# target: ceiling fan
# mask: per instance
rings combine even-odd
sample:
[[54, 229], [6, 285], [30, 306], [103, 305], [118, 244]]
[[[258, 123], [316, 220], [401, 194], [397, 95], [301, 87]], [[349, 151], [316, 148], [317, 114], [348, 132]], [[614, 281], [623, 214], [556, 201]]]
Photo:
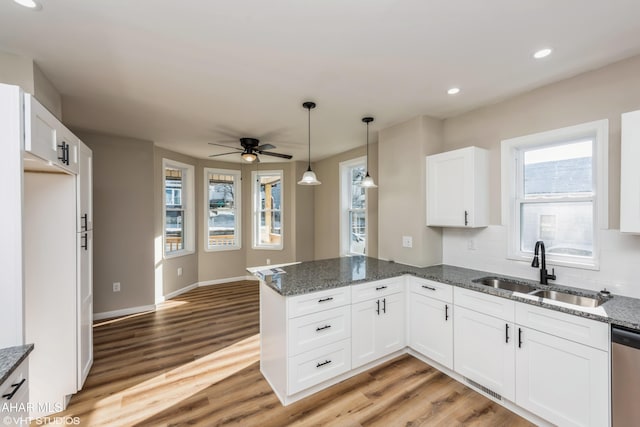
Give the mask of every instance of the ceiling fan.
[[285, 159], [292, 159], [291, 155], [268, 151], [277, 147], [269, 143], [260, 145], [260, 141], [256, 138], [244, 137], [239, 139], [240, 143], [243, 148], [229, 147], [226, 145], [215, 143], [209, 143], [210, 145], [221, 146], [227, 148], [232, 148], [237, 151], [211, 155], [208, 157], [215, 157], [233, 154], [237, 154], [239, 150], [243, 160], [250, 163], [255, 161], [259, 162], [258, 154], [263, 155], [277, 157]]

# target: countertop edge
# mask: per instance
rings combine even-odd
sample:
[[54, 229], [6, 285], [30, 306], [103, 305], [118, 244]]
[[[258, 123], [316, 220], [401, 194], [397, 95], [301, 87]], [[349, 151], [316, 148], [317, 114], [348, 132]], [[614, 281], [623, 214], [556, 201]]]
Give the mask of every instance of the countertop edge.
[[28, 344], [26, 345], [16, 346], [0, 349], [0, 384], [4, 383], [16, 369], [28, 356], [34, 348], [34, 344]]

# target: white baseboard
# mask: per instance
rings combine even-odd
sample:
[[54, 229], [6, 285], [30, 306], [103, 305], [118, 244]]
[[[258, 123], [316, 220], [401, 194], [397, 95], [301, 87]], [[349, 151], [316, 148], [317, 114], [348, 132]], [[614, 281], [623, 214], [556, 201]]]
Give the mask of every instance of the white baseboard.
[[156, 301], [156, 304], [162, 302], [166, 301], [198, 287], [199, 283], [196, 282], [183, 288], [177, 290], [169, 293], [169, 294], [162, 296]]
[[208, 281], [198, 282], [198, 286], [207, 286], [214, 285], [231, 282], [238, 281], [250, 280], [254, 281], [258, 281], [257, 277], [256, 277], [252, 275], [248, 275], [246, 276], [241, 276], [229, 278], [210, 280]]
[[105, 312], [98, 313], [94, 313], [93, 320], [102, 320], [112, 318], [125, 316], [144, 312], [155, 311], [157, 307], [154, 305], [147, 305], [143, 306], [133, 307], [123, 309]]

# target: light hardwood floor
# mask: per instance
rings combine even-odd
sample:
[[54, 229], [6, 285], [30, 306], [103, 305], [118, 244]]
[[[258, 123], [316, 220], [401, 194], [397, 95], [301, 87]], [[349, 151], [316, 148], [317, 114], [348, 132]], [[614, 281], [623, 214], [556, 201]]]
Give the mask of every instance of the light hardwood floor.
[[529, 426], [528, 422], [411, 356], [402, 356], [284, 408], [259, 372], [259, 294], [257, 282], [245, 281], [195, 289], [161, 305], [156, 312], [96, 324], [94, 329], [95, 361], [83, 390], [73, 397], [67, 410], [57, 416], [79, 417], [82, 426], [178, 426], [182, 425], [305, 426]]

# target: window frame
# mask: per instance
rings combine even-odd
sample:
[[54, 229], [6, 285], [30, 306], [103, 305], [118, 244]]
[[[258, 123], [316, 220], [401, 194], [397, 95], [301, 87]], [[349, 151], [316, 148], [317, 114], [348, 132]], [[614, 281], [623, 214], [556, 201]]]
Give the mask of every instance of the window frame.
[[[283, 250], [284, 246], [285, 224], [284, 220], [285, 194], [284, 170], [260, 170], [258, 171], [252, 171], [252, 188], [251, 192], [252, 204], [252, 249], [259, 250]], [[280, 233], [280, 242], [277, 244], [259, 244], [260, 217], [260, 213], [268, 211], [260, 209], [260, 187], [258, 180], [260, 176], [272, 176], [279, 175], [281, 184], [280, 217], [281, 230]]]
[[[168, 259], [175, 258], [195, 253], [195, 189], [194, 182], [195, 166], [170, 159], [163, 158], [162, 163], [162, 214], [163, 258]], [[183, 171], [182, 186], [181, 194], [183, 207], [183, 217], [185, 221], [183, 236], [183, 249], [175, 251], [167, 252], [166, 247], [166, 214], [167, 210], [166, 197], [166, 169], [178, 169]]]
[[608, 119], [595, 121], [534, 134], [503, 140], [501, 144], [502, 223], [507, 229], [507, 259], [530, 262], [534, 254], [521, 250], [520, 231], [520, 208], [523, 203], [536, 203], [531, 200], [526, 201], [519, 197], [523, 190], [523, 152], [533, 149], [567, 144], [582, 139], [589, 139], [593, 140], [592, 157], [593, 196], [580, 197], [559, 197], [540, 199], [539, 203], [560, 202], [576, 202], [593, 201], [593, 254], [590, 258], [561, 254], [547, 254], [547, 264], [593, 270], [599, 270], [600, 254], [600, 242], [599, 229], [608, 229]]
[[350, 201], [352, 200], [351, 175], [351, 169], [362, 166], [366, 167], [366, 156], [360, 157], [344, 161], [339, 163], [340, 203], [340, 225], [339, 230], [340, 252], [340, 256], [363, 256], [360, 254], [351, 252], [350, 235], [351, 231], [350, 224], [350, 213], [353, 211], [363, 211], [365, 215], [365, 245], [364, 256], [368, 256], [369, 218], [369, 210], [367, 190], [365, 188], [365, 208], [352, 210]]
[[[241, 199], [242, 201], [241, 184], [242, 179], [241, 170], [204, 167], [203, 171], [204, 193], [204, 215], [203, 220], [204, 252], [216, 252], [223, 251], [238, 250], [242, 248], [242, 214]], [[232, 245], [224, 245], [213, 247], [209, 247], [209, 180], [208, 178], [209, 174], [229, 175], [234, 176], [234, 196], [235, 218], [235, 227], [234, 231], [236, 243]]]

